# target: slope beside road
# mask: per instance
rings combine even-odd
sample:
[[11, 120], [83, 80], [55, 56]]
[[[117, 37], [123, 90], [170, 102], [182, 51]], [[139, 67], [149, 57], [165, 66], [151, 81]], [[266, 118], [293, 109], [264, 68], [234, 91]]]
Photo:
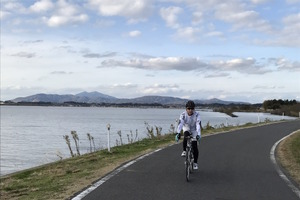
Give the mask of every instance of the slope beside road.
[[200, 153], [199, 158], [199, 170], [191, 174], [191, 182], [186, 182], [184, 168], [184, 159], [180, 157], [182, 149], [182, 144], [174, 145], [140, 159], [127, 167], [124, 167], [112, 176], [108, 176], [100, 181], [100, 186], [87, 192], [84, 197], [79, 195], [73, 199], [83, 198], [88, 200], [105, 199], [142, 199], [146, 200], [155, 199], [170, 199], [174, 200], [185, 199], [252, 199], [287, 199], [291, 200], [299, 198], [291, 189], [280, 177], [270, 159], [270, 151], [273, 145], [279, 140], [294, 131], [300, 129], [300, 121], [295, 121], [280, 123], [257, 127], [234, 131], [224, 134], [215, 135], [207, 137], [203, 137], [199, 149]]

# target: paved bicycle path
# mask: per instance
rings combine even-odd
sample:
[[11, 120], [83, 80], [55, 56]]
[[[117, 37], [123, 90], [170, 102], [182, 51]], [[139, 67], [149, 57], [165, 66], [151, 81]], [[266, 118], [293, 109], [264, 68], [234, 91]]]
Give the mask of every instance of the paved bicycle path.
[[299, 199], [296, 195], [279, 176], [275, 168], [270, 159], [270, 151], [274, 143], [290, 133], [300, 128], [300, 121], [286, 122], [234, 131], [227, 133], [202, 138], [200, 147], [199, 164], [199, 170], [191, 174], [191, 178], [190, 182], [186, 182], [184, 168], [184, 159], [180, 157], [182, 149], [182, 143], [164, 149], [148, 156], [138, 161], [121, 171], [83, 198], [87, 200], [111, 199], [116, 200], [120, 199], [141, 200], [156, 200], [165, 199], [178, 200], [187, 199], [191, 200], [196, 199], [240, 200], [267, 199], [277, 200], [287, 199], [291, 200], [295, 199]]

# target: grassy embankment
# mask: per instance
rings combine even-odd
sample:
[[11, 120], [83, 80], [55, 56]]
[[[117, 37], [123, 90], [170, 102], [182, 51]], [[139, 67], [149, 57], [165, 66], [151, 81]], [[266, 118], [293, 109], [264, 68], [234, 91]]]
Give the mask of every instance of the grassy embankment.
[[258, 104], [248, 105], [236, 105], [232, 104], [228, 105], [221, 105], [215, 106], [213, 110], [216, 112], [221, 112], [226, 114], [232, 117], [238, 117], [232, 113], [237, 112], [265, 112], [277, 115], [282, 115], [294, 117], [300, 117], [299, 115], [300, 111], [300, 103], [296, 102], [290, 105], [279, 105], [275, 99], [276, 103], [272, 104], [272, 102], [268, 101], [270, 105], [265, 105], [266, 104], [264, 101], [264, 105]]
[[293, 178], [296, 182], [297, 183], [299, 188], [300, 188], [300, 130], [299, 130], [291, 136], [282, 141], [279, 145], [276, 153], [277, 153], [280, 162], [283, 168], [288, 172], [289, 176]]
[[[146, 153], [154, 150], [174, 143], [174, 133], [149, 139], [144, 139], [132, 144], [114, 147], [112, 148], [110, 153], [104, 150], [67, 159], [36, 168], [23, 171], [1, 178], [1, 195], [0, 199], [50, 199], [67, 199], [77, 192], [88, 186], [97, 180], [121, 165]], [[218, 128], [212, 128], [208, 123], [203, 131], [204, 135], [217, 133], [241, 128], [245, 128], [260, 125], [266, 123], [255, 124], [249, 123], [245, 125], [237, 127], [229, 127], [221, 126]]]
[[300, 103], [297, 103], [297, 104], [289, 106], [283, 105], [285, 106], [282, 106], [278, 109], [271, 110], [271, 114], [281, 115], [283, 114], [287, 116], [298, 117], [300, 117], [299, 115], [300, 111]]
[[255, 105], [239, 105], [231, 104], [229, 105], [220, 105], [216, 107], [213, 108], [214, 112], [219, 112], [224, 113], [232, 117], [238, 117], [232, 113], [237, 112], [264, 112], [262, 111], [260, 103], [259, 105], [253, 104]]

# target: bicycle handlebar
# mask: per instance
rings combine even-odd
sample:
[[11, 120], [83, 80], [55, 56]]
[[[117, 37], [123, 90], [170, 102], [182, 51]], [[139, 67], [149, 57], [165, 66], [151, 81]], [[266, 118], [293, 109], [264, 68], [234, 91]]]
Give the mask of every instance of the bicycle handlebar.
[[[192, 141], [197, 141], [197, 139], [196, 138], [191, 136], [187, 136], [186, 139], [190, 139]], [[176, 138], [175, 141], [178, 142], [180, 141]], [[199, 141], [199, 143], [200, 143], [200, 142]]]
[[197, 139], [195, 137], [187, 136], [186, 139], [191, 139], [191, 141], [197, 141]]

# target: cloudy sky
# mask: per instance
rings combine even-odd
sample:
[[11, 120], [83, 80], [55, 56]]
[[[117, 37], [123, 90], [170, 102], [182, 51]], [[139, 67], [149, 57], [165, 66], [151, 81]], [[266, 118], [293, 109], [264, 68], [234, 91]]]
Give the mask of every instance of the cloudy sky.
[[63, 94], [74, 94], [84, 91], [96, 91], [120, 98], [131, 98], [149, 95], [171, 96], [198, 99], [218, 98], [223, 100], [246, 101], [252, 103], [262, 102], [267, 99], [300, 99], [300, 0], [103, 0], [1, 0], [1, 101], [40, 93]]

